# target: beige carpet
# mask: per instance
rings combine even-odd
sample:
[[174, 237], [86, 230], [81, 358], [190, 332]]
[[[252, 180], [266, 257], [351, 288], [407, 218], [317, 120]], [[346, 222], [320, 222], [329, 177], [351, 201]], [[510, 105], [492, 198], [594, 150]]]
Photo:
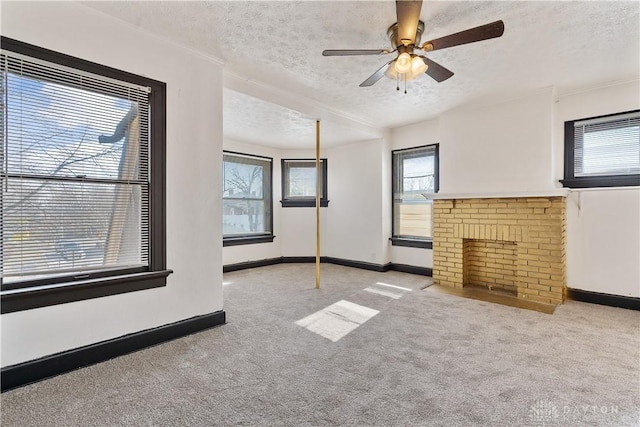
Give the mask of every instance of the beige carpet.
[[2, 394], [2, 426], [108, 426], [112, 425], [205, 426], [517, 426], [632, 426], [640, 424], [640, 312], [569, 301], [551, 315], [423, 290], [429, 278], [395, 272], [378, 273], [332, 265], [322, 265], [322, 289], [314, 290], [314, 264], [284, 264], [224, 274], [224, 290], [227, 325]]

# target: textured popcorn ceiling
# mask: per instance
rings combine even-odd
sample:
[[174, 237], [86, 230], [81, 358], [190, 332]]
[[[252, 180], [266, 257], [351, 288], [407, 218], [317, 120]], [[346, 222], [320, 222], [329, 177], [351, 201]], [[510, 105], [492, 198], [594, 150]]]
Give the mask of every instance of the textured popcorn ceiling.
[[[316, 119], [303, 113], [234, 91], [224, 89], [224, 133], [227, 138], [280, 148], [306, 148], [314, 146], [316, 137]], [[352, 126], [347, 126], [332, 120], [322, 121], [320, 130], [321, 143], [324, 148], [352, 142], [377, 138], [379, 134], [372, 132], [366, 132]]]
[[[315, 118], [323, 119], [323, 142], [330, 145], [369, 139], [389, 128], [430, 118], [463, 104], [508, 99], [542, 87], [556, 86], [560, 94], [614, 82], [638, 79], [640, 59], [640, 2], [499, 1], [495, 2], [424, 0], [421, 17], [425, 24], [424, 41], [501, 19], [505, 22], [505, 34], [500, 38], [433, 52], [427, 56], [453, 71], [455, 76], [441, 84], [425, 76], [408, 83], [408, 94], [395, 90], [395, 82], [384, 78], [371, 88], [358, 88], [359, 84], [394, 56], [322, 57], [322, 49], [363, 48], [389, 48], [386, 29], [396, 21], [394, 2], [295, 1], [123, 2], [85, 2], [88, 6], [129, 22], [136, 26], [224, 61], [226, 78], [224, 117], [225, 134], [236, 139], [276, 146], [313, 146], [313, 140], [307, 143]], [[254, 82], [238, 86], [237, 81]]]

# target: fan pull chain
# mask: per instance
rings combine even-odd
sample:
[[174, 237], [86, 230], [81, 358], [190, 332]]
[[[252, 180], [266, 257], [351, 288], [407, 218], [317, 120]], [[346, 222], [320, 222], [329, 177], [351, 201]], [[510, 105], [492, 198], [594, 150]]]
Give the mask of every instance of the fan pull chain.
[[407, 94], [407, 83], [406, 72], [404, 75], [404, 86], [405, 86], [404, 90], [404, 94]]
[[397, 85], [396, 90], [398, 91], [400, 90], [399, 86], [400, 78], [400, 73], [398, 73], [396, 77], [397, 83], [396, 81]]

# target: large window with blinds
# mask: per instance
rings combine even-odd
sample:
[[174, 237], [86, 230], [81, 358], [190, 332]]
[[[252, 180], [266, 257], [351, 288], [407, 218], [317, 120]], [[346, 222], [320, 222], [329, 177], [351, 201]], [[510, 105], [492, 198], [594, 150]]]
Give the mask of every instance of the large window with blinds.
[[272, 158], [251, 155], [228, 151], [224, 151], [223, 156], [223, 245], [228, 246], [245, 244], [273, 242], [272, 197]]
[[[1, 180], [1, 248], [0, 257], [3, 312], [118, 293], [164, 285], [166, 276], [164, 238], [164, 150], [165, 84], [2, 37], [0, 80]], [[48, 293], [35, 298], [45, 288]]]
[[392, 151], [392, 181], [393, 200], [392, 223], [392, 236], [391, 240], [393, 245], [423, 248], [432, 248], [433, 222], [432, 214], [433, 210], [432, 194], [438, 192], [438, 144]]
[[640, 110], [565, 122], [565, 176], [562, 182], [565, 187], [583, 188], [588, 187], [640, 186]]

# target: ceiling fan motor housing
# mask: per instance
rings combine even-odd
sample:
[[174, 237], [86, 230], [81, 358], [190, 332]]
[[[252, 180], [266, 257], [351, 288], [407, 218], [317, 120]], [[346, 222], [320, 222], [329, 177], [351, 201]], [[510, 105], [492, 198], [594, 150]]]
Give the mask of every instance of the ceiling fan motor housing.
[[414, 42], [412, 43], [406, 43], [406, 41], [400, 40], [398, 38], [398, 22], [391, 25], [387, 31], [387, 34], [390, 40], [391, 45], [392, 49], [396, 49], [400, 50], [401, 47], [406, 47], [410, 46], [414, 47], [419, 45], [424, 28], [425, 27], [424, 22], [420, 21], [419, 20], [418, 24]]

